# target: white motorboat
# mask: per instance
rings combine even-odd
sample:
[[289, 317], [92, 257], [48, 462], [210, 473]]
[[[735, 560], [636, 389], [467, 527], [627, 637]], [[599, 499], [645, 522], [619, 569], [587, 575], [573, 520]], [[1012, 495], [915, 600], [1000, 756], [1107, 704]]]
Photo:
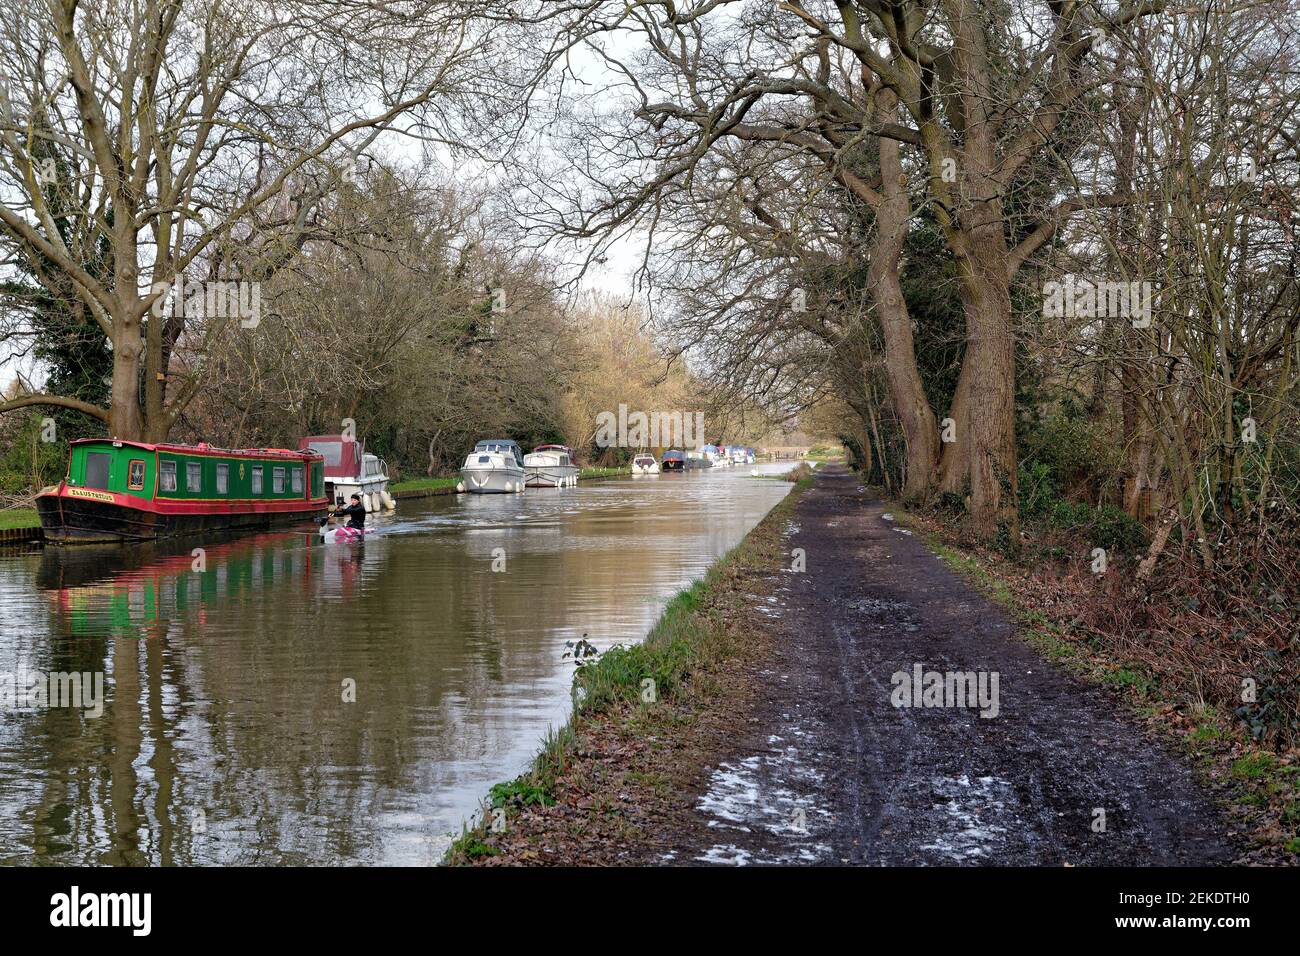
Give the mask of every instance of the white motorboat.
[[544, 444], [537, 447], [523, 458], [527, 487], [573, 487], [578, 483], [579, 469], [575, 462], [575, 457], [571, 449], [566, 446], [555, 444]]
[[395, 509], [395, 501], [387, 490], [390, 479], [386, 462], [377, 456], [364, 451], [364, 444], [349, 436], [340, 434], [311, 436], [300, 439], [298, 449], [318, 452], [324, 457], [324, 488], [326, 497], [335, 505], [346, 503], [354, 493], [359, 495], [367, 512], [377, 512], [383, 509]]
[[660, 471], [658, 462], [653, 455], [647, 454], [638, 454], [633, 459], [631, 467], [633, 475], [642, 474], [656, 474]]
[[462, 480], [457, 487], [458, 491], [473, 493], [515, 493], [525, 491], [526, 477], [522, 453], [518, 444], [512, 440], [484, 440], [477, 443], [473, 451], [467, 457], [460, 471]]

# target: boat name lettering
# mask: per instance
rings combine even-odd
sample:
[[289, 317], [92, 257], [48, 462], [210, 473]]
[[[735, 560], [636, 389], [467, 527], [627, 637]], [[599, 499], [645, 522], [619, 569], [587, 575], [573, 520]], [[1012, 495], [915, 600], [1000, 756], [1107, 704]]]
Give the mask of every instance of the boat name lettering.
[[115, 501], [114, 496], [110, 493], [76, 488], [67, 490], [68, 495], [74, 497], [89, 499], [111, 503]]

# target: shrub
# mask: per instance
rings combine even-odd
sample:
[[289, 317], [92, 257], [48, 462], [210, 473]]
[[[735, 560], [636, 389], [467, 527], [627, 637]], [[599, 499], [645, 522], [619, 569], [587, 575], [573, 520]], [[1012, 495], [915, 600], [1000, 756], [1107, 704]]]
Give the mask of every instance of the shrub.
[[1129, 554], [1136, 552], [1144, 546], [1146, 539], [1145, 531], [1139, 523], [1122, 510], [1108, 505], [1094, 507], [1085, 503], [1056, 499], [1045, 516], [1045, 522], [1049, 527], [1078, 535], [1094, 546], [1103, 548], [1110, 552]]

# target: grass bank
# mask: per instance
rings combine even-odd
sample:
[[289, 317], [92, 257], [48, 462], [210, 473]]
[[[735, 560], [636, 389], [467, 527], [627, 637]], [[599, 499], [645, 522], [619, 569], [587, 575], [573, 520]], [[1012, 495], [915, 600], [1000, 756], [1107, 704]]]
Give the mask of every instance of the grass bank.
[[443, 861], [454, 865], [547, 863], [559, 865], [640, 862], [653, 858], [651, 847], [672, 834], [674, 817], [692, 809], [685, 799], [705, 769], [731, 721], [742, 720], [759, 685], [750, 671], [766, 652], [762, 634], [741, 619], [759, 579], [768, 577], [785, 564], [782, 537], [800, 497], [812, 484], [811, 478], [800, 481], [739, 545], [713, 565], [703, 578], [674, 596], [643, 643], [615, 647], [577, 667], [574, 678], [574, 715], [564, 727], [549, 734], [528, 772], [491, 788], [478, 824], [458, 837]]
[[804, 456], [805, 460], [816, 461], [822, 463], [842, 463], [846, 457], [846, 453], [844, 447], [821, 446], [813, 448]]
[[588, 467], [580, 470], [580, 479], [588, 479], [607, 478], [631, 474], [631, 466], [621, 466], [619, 467]]
[[[1252, 863], [1294, 865], [1300, 858], [1300, 752], [1288, 745], [1267, 746], [1252, 732], [1251, 707], [1229, 707], [1208, 698], [1207, 688], [1218, 675], [1209, 673], [1203, 661], [1172, 655], [1143, 628], [1099, 630], [1091, 626], [1085, 608], [1094, 599], [1095, 582], [1049, 567], [1031, 555], [1017, 562], [1000, 553], [972, 546], [950, 525], [926, 515], [908, 514], [898, 505], [897, 518], [925, 535], [932, 550], [951, 568], [1006, 610], [1017, 623], [1020, 635], [1044, 657], [1090, 683], [1107, 687], [1150, 728], [1171, 740], [1189, 756], [1204, 780], [1250, 834]], [[1250, 674], [1251, 668], [1241, 663], [1236, 670]], [[1153, 654], [1171, 659], [1153, 661]]]
[[38, 527], [40, 523], [36, 510], [31, 508], [13, 508], [0, 511], [0, 531], [9, 529]]
[[454, 489], [459, 479], [455, 477], [433, 477], [407, 480], [390, 484], [389, 489], [390, 493], [396, 495], [404, 493], [414, 494], [420, 492], [431, 492], [446, 489]]

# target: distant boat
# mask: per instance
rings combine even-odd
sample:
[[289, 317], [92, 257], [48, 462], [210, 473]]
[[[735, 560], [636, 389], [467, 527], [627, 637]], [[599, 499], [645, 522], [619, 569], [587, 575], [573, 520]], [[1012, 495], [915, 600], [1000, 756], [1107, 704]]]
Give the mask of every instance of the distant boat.
[[468, 455], [461, 469], [462, 480], [457, 490], [473, 493], [510, 493], [523, 492], [525, 487], [525, 473], [522, 452], [518, 444], [512, 440], [483, 440], [476, 444], [473, 452]]
[[134, 541], [213, 531], [265, 530], [306, 521], [322, 513], [329, 503], [324, 490], [324, 464], [321, 454], [283, 449], [222, 449], [206, 445], [157, 444], [105, 439], [72, 440], [66, 479], [40, 493], [35, 502], [46, 540], [55, 544]]
[[367, 512], [376, 512], [384, 508], [395, 509], [395, 502], [387, 490], [390, 479], [386, 462], [374, 455], [364, 452], [364, 443], [340, 434], [303, 437], [299, 442], [299, 449], [317, 452], [323, 456], [325, 465], [325, 495], [337, 505], [346, 504], [353, 494], [358, 494]]
[[652, 455], [646, 454], [637, 454], [632, 461], [632, 472], [634, 475], [639, 474], [657, 474], [660, 470], [658, 462]]
[[677, 471], [684, 471], [686, 466], [686, 459], [684, 453], [679, 450], [669, 450], [664, 452], [660, 462], [660, 467], [662, 472]]
[[577, 485], [579, 473], [572, 450], [566, 446], [555, 444], [545, 444], [538, 446], [523, 458], [527, 487], [568, 487]]

